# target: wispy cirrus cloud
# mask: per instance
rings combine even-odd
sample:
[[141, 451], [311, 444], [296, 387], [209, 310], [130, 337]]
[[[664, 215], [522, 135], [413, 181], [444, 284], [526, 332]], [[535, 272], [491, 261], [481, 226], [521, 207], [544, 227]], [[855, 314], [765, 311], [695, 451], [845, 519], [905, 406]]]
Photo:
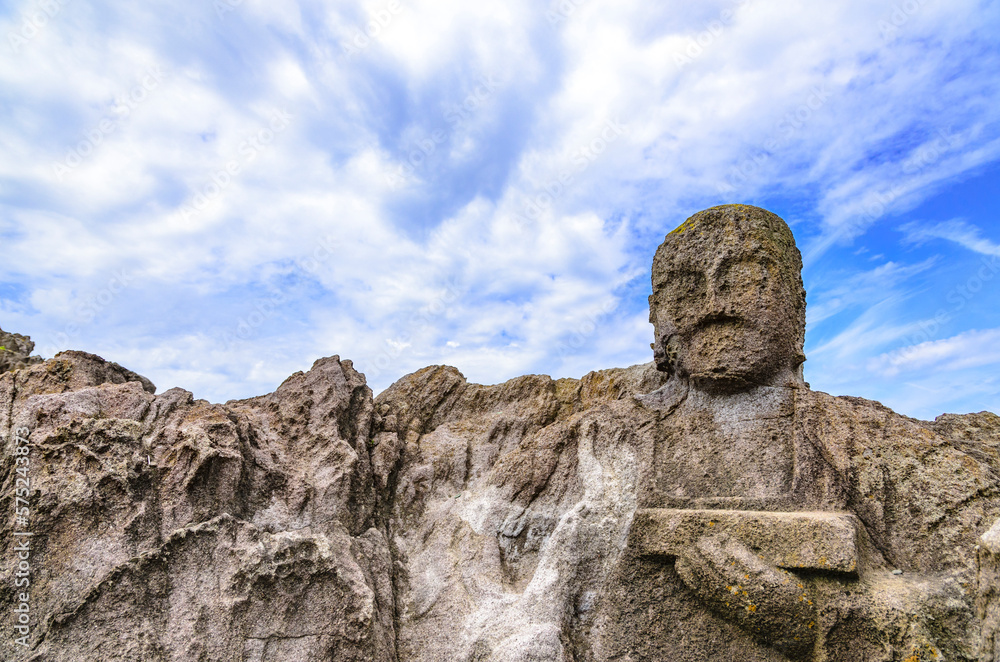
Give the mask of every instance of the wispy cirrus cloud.
[[953, 219], [944, 222], [929, 224], [913, 222], [905, 224], [900, 228], [905, 234], [905, 241], [912, 244], [922, 244], [934, 240], [946, 240], [957, 244], [969, 250], [988, 256], [1000, 256], [1000, 243], [994, 242], [983, 236], [981, 229], [961, 219]]
[[809, 325], [816, 325], [843, 311], [860, 306], [867, 308], [874, 304], [902, 295], [899, 289], [914, 277], [931, 269], [939, 262], [938, 257], [930, 257], [918, 263], [912, 264], [904, 264], [891, 261], [886, 262], [873, 269], [852, 273], [844, 277], [829, 276], [818, 280], [811, 292], [811, 300], [807, 313]]
[[925, 342], [882, 354], [870, 361], [870, 369], [885, 376], [892, 377], [904, 372], [919, 371], [929, 372], [933, 369], [952, 371], [990, 366], [1000, 363], [1000, 329], [968, 331], [949, 338]]

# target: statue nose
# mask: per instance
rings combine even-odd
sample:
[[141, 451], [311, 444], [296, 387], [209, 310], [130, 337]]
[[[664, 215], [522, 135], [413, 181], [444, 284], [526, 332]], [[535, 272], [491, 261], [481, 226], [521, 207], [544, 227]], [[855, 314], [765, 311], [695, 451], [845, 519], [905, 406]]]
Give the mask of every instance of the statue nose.
[[707, 285], [706, 294], [706, 311], [709, 313], [719, 313], [724, 312], [725, 303], [718, 290], [715, 283], [710, 280]]
[[714, 317], [729, 316], [733, 314], [733, 306], [726, 292], [722, 291], [714, 280], [710, 279], [707, 284], [706, 293], [706, 301], [704, 309], [704, 313], [706, 317]]

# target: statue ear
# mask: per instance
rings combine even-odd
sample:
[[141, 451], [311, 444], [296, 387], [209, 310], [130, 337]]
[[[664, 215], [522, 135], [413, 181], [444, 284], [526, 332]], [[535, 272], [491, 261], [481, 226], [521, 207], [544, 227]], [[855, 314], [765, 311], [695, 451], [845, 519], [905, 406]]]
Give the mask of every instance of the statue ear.
[[673, 376], [677, 374], [678, 360], [678, 346], [679, 342], [675, 334], [671, 334], [668, 338], [664, 347], [664, 351], [666, 359], [667, 371], [666, 369], [667, 374]]
[[689, 392], [688, 380], [680, 379], [675, 376], [667, 381], [663, 386], [649, 393], [634, 396], [637, 401], [647, 408], [660, 411], [667, 415], [673, 412], [686, 398]]

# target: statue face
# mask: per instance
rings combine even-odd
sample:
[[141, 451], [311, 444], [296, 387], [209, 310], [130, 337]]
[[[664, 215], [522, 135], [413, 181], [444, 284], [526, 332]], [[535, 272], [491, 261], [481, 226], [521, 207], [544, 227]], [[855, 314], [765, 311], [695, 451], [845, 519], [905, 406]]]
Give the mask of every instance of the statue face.
[[784, 222], [769, 212], [740, 204], [707, 210], [696, 215], [664, 240], [654, 260], [653, 294], [650, 298], [650, 320], [655, 328], [654, 359], [659, 369], [689, 377], [695, 385], [706, 390], [729, 392], [787, 380], [803, 361], [802, 344], [804, 333], [804, 293], [800, 279], [801, 259]]

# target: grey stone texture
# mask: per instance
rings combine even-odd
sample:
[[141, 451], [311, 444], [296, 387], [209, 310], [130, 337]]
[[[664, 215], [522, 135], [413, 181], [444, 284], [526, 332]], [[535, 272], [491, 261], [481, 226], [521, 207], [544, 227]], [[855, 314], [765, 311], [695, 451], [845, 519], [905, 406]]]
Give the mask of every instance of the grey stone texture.
[[[213, 405], [177, 388], [158, 394], [148, 380], [88, 353], [70, 352], [0, 374], [0, 425], [5, 447], [0, 473], [0, 510], [12, 514], [16, 489], [13, 430], [31, 429], [32, 631], [27, 649], [0, 637], [0, 658], [14, 660], [331, 660], [515, 662], [763, 661], [867, 662], [978, 661], [998, 660], [1000, 633], [1000, 418], [993, 414], [945, 415], [930, 423], [901, 416], [875, 402], [811, 391], [801, 378], [805, 301], [795, 240], [781, 218], [758, 208], [734, 204], [699, 212], [667, 237], [654, 258], [650, 318], [655, 328], [653, 362], [565, 380], [532, 374], [491, 386], [470, 383], [452, 366], [430, 366], [402, 378], [376, 398], [349, 362], [331, 357], [288, 379], [271, 395]], [[1, 518], [0, 618], [8, 634], [14, 605], [12, 520]]]
[[0, 329], [0, 373], [7, 372], [19, 368], [41, 362], [43, 358], [31, 355], [35, 345], [28, 336], [6, 332]]
[[735, 537], [751, 548], [771, 565], [787, 569], [807, 569], [856, 574], [859, 560], [858, 541], [860, 525], [855, 516], [834, 512], [789, 512], [785, 513], [726, 510], [643, 509], [636, 512], [630, 532], [629, 544], [642, 554], [654, 556], [680, 556], [689, 546], [691, 540], [721, 535]]
[[14, 513], [15, 481], [12, 431], [30, 429], [31, 574], [30, 603], [34, 620], [28, 650], [15, 644], [11, 620], [15, 600], [12, 521], [5, 515], [0, 547], [5, 562], [0, 573], [0, 612], [4, 621], [0, 660], [395, 660], [393, 561], [384, 525], [375, 515], [377, 500], [368, 446], [373, 403], [363, 377], [336, 357], [319, 360], [310, 372], [293, 375], [271, 395], [217, 406], [176, 388], [155, 396], [149, 381], [89, 353], [64, 352], [54, 359], [0, 376], [0, 423], [5, 445], [0, 506], [4, 513]]

